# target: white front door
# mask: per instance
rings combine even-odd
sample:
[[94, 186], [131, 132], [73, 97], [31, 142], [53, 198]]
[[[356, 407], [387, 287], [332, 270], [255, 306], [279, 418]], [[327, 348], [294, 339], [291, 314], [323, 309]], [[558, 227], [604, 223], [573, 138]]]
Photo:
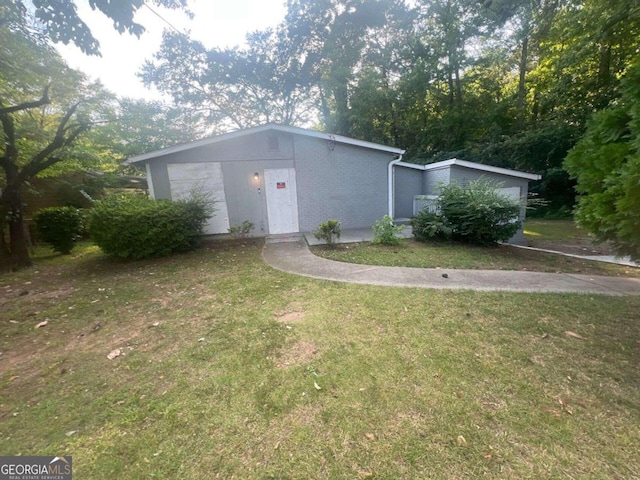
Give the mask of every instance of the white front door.
[[265, 189], [267, 205], [267, 210], [270, 234], [294, 233], [299, 231], [297, 198], [295, 168], [287, 168], [285, 169], [264, 169], [264, 175]]

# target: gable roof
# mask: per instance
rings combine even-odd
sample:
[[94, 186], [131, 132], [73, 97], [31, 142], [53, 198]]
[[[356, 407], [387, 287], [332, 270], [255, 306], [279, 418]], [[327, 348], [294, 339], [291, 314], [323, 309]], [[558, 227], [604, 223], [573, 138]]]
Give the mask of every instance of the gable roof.
[[424, 171], [445, 168], [454, 165], [482, 171], [531, 180], [539, 180], [543, 177], [541, 175], [524, 172], [472, 162], [456, 159], [451, 159], [445, 161], [424, 165], [402, 162], [395, 164], [398, 166], [420, 170]]
[[245, 136], [268, 131], [274, 131], [323, 139], [328, 141], [366, 148], [390, 153], [400, 155], [404, 154], [404, 150], [375, 143], [327, 133], [295, 127], [287, 126], [276, 124], [266, 124], [264, 125], [206, 138], [185, 144], [178, 145], [147, 153], [130, 157], [124, 163], [128, 165], [153, 159], [162, 156], [209, 145], [226, 141]]

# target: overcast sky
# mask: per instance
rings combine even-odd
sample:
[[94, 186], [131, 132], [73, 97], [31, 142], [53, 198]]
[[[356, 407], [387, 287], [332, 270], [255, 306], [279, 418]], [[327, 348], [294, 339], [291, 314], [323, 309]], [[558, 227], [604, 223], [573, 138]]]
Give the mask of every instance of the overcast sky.
[[[100, 44], [102, 57], [90, 57], [82, 54], [76, 46], [57, 45], [58, 50], [71, 67], [83, 71], [94, 79], [100, 79], [107, 88], [120, 96], [151, 98], [158, 98], [158, 94], [145, 88], [136, 75], [144, 61], [152, 58], [153, 53], [159, 49], [163, 29], [170, 27], [146, 7], [140, 8], [135, 20], [146, 28], [146, 32], [138, 39], [134, 36], [126, 34], [119, 35], [113, 28], [111, 21], [99, 12], [91, 10], [87, 0], [77, 0], [79, 16], [88, 24]], [[209, 48], [214, 46], [229, 47], [243, 44], [246, 33], [275, 26], [283, 20], [286, 12], [285, 0], [189, 0], [189, 8], [195, 15], [193, 20], [189, 20], [187, 16], [178, 12], [164, 9], [151, 5], [163, 18], [180, 31], [191, 30], [191, 38], [200, 41]]]

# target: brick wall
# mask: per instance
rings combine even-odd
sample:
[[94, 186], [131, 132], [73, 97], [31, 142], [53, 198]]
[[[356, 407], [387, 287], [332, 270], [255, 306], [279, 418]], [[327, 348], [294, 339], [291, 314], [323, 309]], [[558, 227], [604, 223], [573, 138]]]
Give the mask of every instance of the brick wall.
[[425, 171], [424, 180], [424, 190], [423, 194], [428, 195], [436, 195], [439, 193], [438, 191], [441, 184], [445, 184], [446, 185], [450, 183], [451, 170], [449, 166], [445, 166], [447, 167], [437, 168]]
[[394, 169], [395, 173], [394, 186], [394, 192], [395, 196], [394, 205], [394, 218], [411, 218], [413, 215], [413, 204], [414, 196], [423, 194], [423, 183], [424, 171], [406, 167], [395, 166]]
[[310, 231], [316, 229], [318, 224], [329, 219], [339, 220], [342, 224], [342, 228], [370, 228], [376, 220], [388, 213], [388, 194], [387, 165], [394, 158], [393, 154], [368, 149], [304, 136], [295, 136], [295, 166], [296, 170], [300, 231]]

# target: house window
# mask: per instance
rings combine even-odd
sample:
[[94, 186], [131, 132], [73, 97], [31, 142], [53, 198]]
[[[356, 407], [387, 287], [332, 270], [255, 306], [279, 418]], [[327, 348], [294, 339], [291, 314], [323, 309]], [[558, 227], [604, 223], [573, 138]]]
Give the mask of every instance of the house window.
[[268, 150], [271, 152], [277, 152], [280, 150], [279, 147], [279, 140], [277, 135], [269, 135], [268, 138]]

